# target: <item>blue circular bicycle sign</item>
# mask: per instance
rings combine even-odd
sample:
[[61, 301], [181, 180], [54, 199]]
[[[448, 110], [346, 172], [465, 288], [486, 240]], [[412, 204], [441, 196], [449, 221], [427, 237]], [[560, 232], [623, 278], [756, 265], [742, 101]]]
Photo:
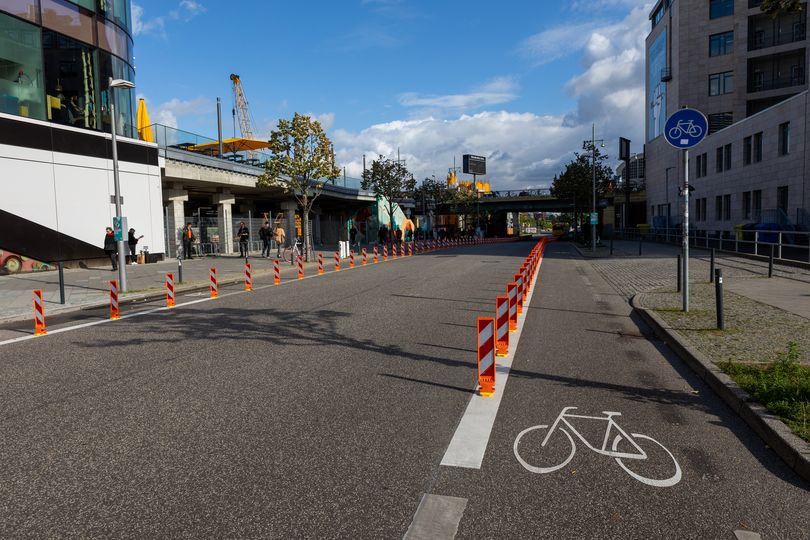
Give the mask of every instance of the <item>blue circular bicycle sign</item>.
[[684, 149], [690, 148], [701, 142], [708, 132], [708, 122], [705, 116], [699, 111], [692, 109], [680, 109], [668, 118], [665, 126], [664, 133], [666, 139], [673, 147]]

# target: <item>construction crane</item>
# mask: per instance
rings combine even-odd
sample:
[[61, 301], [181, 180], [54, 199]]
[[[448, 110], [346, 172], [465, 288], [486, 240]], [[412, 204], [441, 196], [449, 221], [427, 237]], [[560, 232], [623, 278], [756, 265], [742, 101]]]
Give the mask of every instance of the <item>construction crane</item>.
[[234, 122], [238, 116], [238, 119], [242, 138], [252, 140], [254, 140], [253, 122], [248, 103], [239, 75], [231, 74], [230, 79], [233, 84], [233, 100], [234, 106], [233, 110]]

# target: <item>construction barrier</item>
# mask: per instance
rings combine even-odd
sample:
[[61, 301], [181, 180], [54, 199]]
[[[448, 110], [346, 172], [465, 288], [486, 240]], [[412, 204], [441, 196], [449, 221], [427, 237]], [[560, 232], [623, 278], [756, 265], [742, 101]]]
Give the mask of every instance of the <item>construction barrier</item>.
[[393, 259], [397, 259], [398, 257], [399, 247], [397, 243], [395, 241], [392, 246], [392, 251]]
[[509, 331], [513, 332], [517, 331], [517, 283], [511, 283], [507, 285], [507, 294], [509, 306]]
[[336, 272], [340, 271], [340, 255], [338, 251], [337, 250], [334, 254], [334, 269]]
[[297, 270], [298, 268], [297, 277], [300, 280], [304, 279], [304, 271], [303, 260], [302, 256], [299, 255], [297, 258]]
[[496, 370], [495, 361], [495, 320], [491, 317], [478, 317], [477, 322], [477, 337], [478, 369], [479, 395], [486, 397], [491, 397], [495, 392], [495, 374]]
[[280, 285], [280, 260], [278, 259], [274, 259], [274, 285]]
[[366, 266], [367, 264], [367, 252], [366, 248], [362, 248], [362, 266]]
[[216, 268], [210, 268], [209, 272], [210, 290], [210, 298], [218, 298], [218, 288], [217, 273]]
[[175, 298], [174, 279], [174, 274], [170, 272], [166, 274], [166, 300], [167, 308], [175, 308]]
[[349, 266], [350, 268], [354, 268], [355, 266], [355, 258], [354, 251], [352, 250], [350, 250], [349, 258], [350, 260]]
[[46, 328], [44, 312], [44, 303], [42, 297], [42, 290], [33, 290], [33, 299], [35, 319], [35, 331], [34, 335], [37, 336], [45, 335], [47, 333]]
[[323, 254], [320, 251], [318, 254], [318, 274], [320, 275], [324, 274], [323, 258]]
[[496, 299], [496, 355], [503, 357], [508, 356], [509, 340], [509, 300], [507, 296], [498, 296]]
[[514, 283], [516, 284], [517, 306], [517, 311], [518, 315], [522, 314], [523, 310], [523, 279], [521, 273], [515, 273], [514, 276]]
[[409, 257], [413, 256], [413, 248], [412, 243], [408, 243], [407, 246], [407, 254]]
[[388, 251], [387, 244], [384, 244], [383, 247], [383, 261], [387, 261], [388, 259]]
[[250, 263], [245, 263], [245, 291], [249, 292], [253, 290], [252, 287], [252, 267]]
[[117, 280], [112, 280], [109, 282], [110, 286], [110, 320], [116, 320], [120, 319], [119, 291], [118, 282]]
[[378, 247], [376, 246], [374, 246], [373, 251], [373, 263], [376, 264], [379, 262], [379, 256]]

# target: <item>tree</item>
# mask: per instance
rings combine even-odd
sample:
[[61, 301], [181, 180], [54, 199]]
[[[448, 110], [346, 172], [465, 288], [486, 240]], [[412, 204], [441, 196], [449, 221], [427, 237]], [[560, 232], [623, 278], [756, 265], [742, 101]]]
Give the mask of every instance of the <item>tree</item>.
[[336, 167], [331, 149], [331, 142], [324, 132], [319, 122], [308, 116], [295, 113], [292, 120], [280, 119], [276, 130], [272, 130], [269, 149], [273, 156], [266, 162], [266, 170], [256, 183], [260, 187], [281, 187], [288, 193], [292, 193], [301, 208], [304, 239], [304, 256], [306, 260], [311, 260], [313, 248], [310, 243], [309, 218], [313, 205], [322, 192], [324, 179], [332, 180], [340, 176], [340, 169]]
[[361, 186], [365, 190], [370, 190], [385, 199], [385, 208], [389, 218], [389, 229], [393, 232], [394, 223], [393, 216], [397, 208], [396, 200], [413, 196], [416, 189], [416, 181], [413, 176], [401, 162], [381, 157], [373, 161], [370, 168], [364, 171]]
[[800, 0], [761, 0], [760, 9], [765, 13], [769, 14], [774, 18], [784, 13], [799, 13], [803, 8]]
[[[593, 181], [593, 173], [591, 152], [582, 154], [576, 153], [574, 159], [566, 165], [565, 170], [558, 176], [554, 178], [551, 188], [551, 194], [557, 198], [573, 200], [576, 209], [589, 207], [592, 199]], [[603, 163], [609, 158], [606, 154], [602, 154], [597, 147], [596, 152], [596, 184], [597, 198], [605, 194], [612, 179], [613, 174], [610, 168]]]

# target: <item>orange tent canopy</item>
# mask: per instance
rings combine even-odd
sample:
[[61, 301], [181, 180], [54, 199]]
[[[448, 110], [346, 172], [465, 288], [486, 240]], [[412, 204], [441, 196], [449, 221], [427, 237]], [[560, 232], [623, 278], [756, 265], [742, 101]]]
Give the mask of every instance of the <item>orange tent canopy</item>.
[[[253, 151], [270, 147], [269, 141], [263, 141], [251, 139], [239, 138], [222, 139], [224, 153], [230, 153], [244, 151]], [[206, 150], [212, 150], [216, 156], [219, 151], [219, 141], [213, 141], [208, 143], [199, 144], [188, 147], [188, 150], [196, 152], [202, 152]]]

